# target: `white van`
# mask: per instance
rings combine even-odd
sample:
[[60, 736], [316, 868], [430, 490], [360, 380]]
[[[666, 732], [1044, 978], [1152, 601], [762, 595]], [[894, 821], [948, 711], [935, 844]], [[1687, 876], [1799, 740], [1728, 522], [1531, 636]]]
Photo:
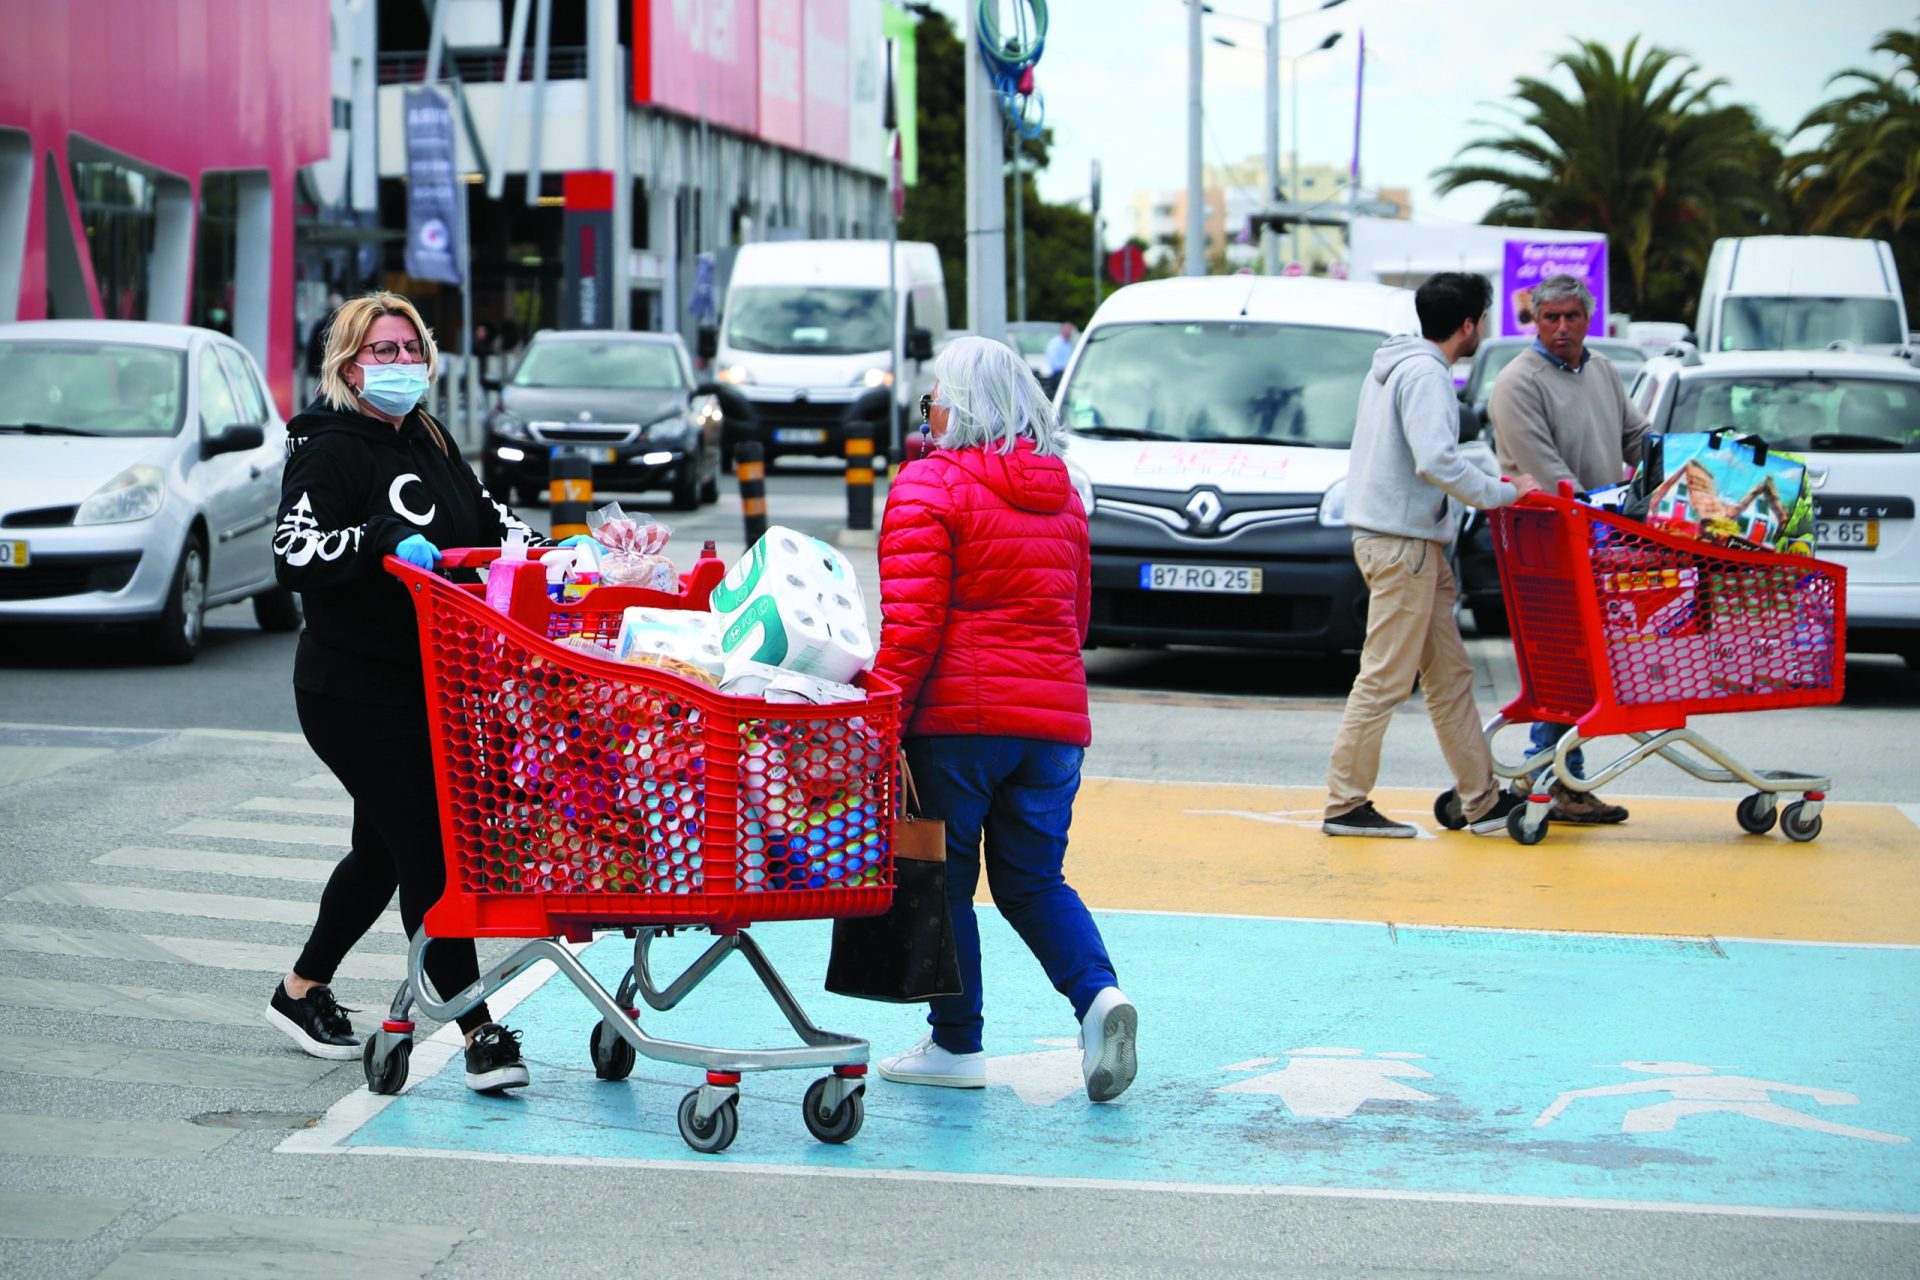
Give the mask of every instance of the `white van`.
[[1345, 481], [1360, 392], [1377, 348], [1391, 334], [1419, 332], [1411, 289], [1310, 278], [1223, 276], [1155, 281], [1122, 288], [1100, 306], [1065, 373], [1056, 403], [1067, 431], [1067, 455], [1092, 480], [1093, 605], [1090, 644], [1189, 644], [1330, 652], [1358, 648], [1364, 637], [1367, 599], [1344, 520]]
[[1883, 241], [1821, 236], [1766, 236], [1719, 239], [1711, 250], [1695, 319], [1700, 351], [1819, 349], [1841, 341], [1858, 347], [1893, 346], [1906, 342], [1907, 322], [1903, 296], [1890, 245]]
[[[905, 412], [931, 384], [930, 360], [947, 338], [947, 298], [939, 254], [929, 242], [901, 242], [895, 248], [895, 307], [890, 305], [887, 245], [884, 241], [767, 241], [741, 246], [734, 258], [720, 327], [700, 330], [700, 354], [713, 360], [713, 377], [721, 389], [728, 454], [740, 441], [759, 441], [769, 462], [778, 455], [842, 456], [847, 422], [863, 419], [873, 424], [881, 453], [887, 438], [889, 393], [903, 405], [903, 430], [911, 415]], [[889, 351], [896, 341], [903, 353], [900, 386], [892, 386]]]

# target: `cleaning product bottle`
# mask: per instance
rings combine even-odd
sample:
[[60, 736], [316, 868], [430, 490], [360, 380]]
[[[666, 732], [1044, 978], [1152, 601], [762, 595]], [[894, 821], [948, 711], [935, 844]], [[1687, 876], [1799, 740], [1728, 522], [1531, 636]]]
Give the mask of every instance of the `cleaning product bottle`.
[[521, 531], [509, 531], [499, 556], [488, 571], [485, 597], [487, 605], [544, 634], [549, 603], [546, 591], [546, 568], [539, 560], [527, 558], [525, 536]]

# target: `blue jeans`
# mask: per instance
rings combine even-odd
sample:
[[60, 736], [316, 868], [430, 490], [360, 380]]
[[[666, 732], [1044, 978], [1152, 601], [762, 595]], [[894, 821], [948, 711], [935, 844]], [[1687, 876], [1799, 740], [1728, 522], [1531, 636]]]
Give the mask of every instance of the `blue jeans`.
[[982, 1052], [983, 1005], [980, 934], [973, 903], [983, 855], [994, 903], [1044, 969], [1055, 988], [1071, 1002], [1076, 1019], [1082, 1018], [1101, 989], [1118, 984], [1101, 936], [1087, 908], [1062, 875], [1069, 828], [1084, 752], [1080, 747], [1037, 739], [975, 735], [908, 738], [904, 745], [926, 813], [946, 822], [948, 895], [964, 994], [931, 1000], [928, 1018], [934, 1043], [954, 1054]]
[[[1532, 752], [1555, 748], [1563, 735], [1571, 730], [1573, 726], [1540, 722], [1535, 722], [1531, 727], [1530, 741]], [[1583, 749], [1577, 747], [1568, 754], [1568, 765], [1573, 775], [1578, 778], [1585, 778]], [[1543, 769], [1535, 771], [1534, 777], [1539, 778], [1547, 771]]]

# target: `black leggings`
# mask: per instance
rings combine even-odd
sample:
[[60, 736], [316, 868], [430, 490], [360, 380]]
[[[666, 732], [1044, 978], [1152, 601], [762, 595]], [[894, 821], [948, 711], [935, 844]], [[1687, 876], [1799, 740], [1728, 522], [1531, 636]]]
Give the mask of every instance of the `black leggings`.
[[[445, 870], [431, 749], [424, 705], [400, 708], [349, 703], [296, 688], [296, 712], [309, 745], [343, 785], [354, 801], [351, 849], [334, 870], [323, 893], [315, 926], [293, 972], [303, 978], [328, 984], [349, 949], [365, 935], [399, 890], [401, 921], [409, 939], [419, 930], [425, 913], [442, 896]], [[437, 993], [447, 998], [478, 979], [477, 957], [471, 940], [437, 940], [427, 951], [425, 971]], [[458, 1017], [462, 1031], [470, 1031], [491, 1020], [484, 1003]]]

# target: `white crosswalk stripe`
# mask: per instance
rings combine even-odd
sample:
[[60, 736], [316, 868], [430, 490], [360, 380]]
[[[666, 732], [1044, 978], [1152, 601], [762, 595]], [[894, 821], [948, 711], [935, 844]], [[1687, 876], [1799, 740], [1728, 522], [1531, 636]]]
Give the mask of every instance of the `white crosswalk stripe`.
[[338, 864], [329, 860], [227, 853], [216, 851], [139, 846], [130, 846], [110, 851], [93, 859], [96, 865], [184, 873], [213, 874], [240, 877], [286, 880], [324, 885]]
[[353, 801], [343, 796], [338, 798], [326, 797], [257, 797], [241, 803], [238, 808], [244, 811], [351, 818], [353, 811]]
[[344, 828], [301, 824], [240, 821], [227, 819], [196, 819], [172, 829], [170, 835], [209, 837], [274, 843], [343, 848], [351, 847], [350, 832]]
[[[317, 908], [312, 902], [113, 885], [62, 882], [36, 884], [7, 895], [5, 901], [230, 920], [303, 925], [311, 925]], [[403, 934], [397, 915], [388, 912], [375, 921], [371, 931], [390, 934]]]
[[[0, 923], [0, 951], [118, 960], [141, 964], [191, 965], [284, 974], [295, 950], [288, 945], [251, 943], [219, 939], [131, 933], [103, 929], [69, 928], [23, 923]], [[368, 954], [358, 951], [345, 958], [337, 971], [341, 977], [400, 980], [407, 974], [404, 955]]]

